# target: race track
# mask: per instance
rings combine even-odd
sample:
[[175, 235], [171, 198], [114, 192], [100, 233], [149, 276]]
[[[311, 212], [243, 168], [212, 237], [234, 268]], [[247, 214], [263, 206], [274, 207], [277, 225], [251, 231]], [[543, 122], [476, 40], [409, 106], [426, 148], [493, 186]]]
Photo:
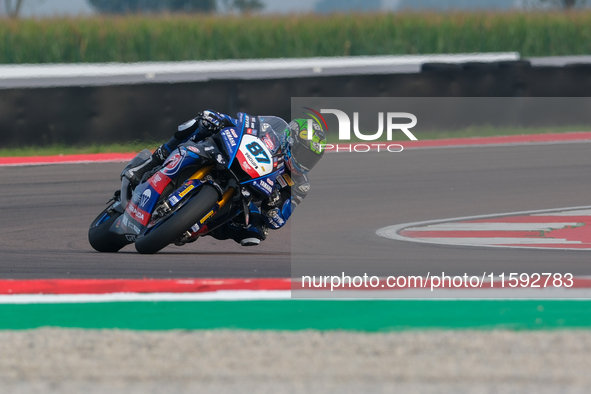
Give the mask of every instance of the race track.
[[182, 248], [170, 246], [159, 254], [151, 256], [139, 255], [131, 244], [116, 254], [99, 254], [90, 247], [87, 239], [88, 225], [101, 211], [120, 182], [118, 177], [125, 163], [104, 164], [77, 164], [0, 168], [0, 184], [2, 184], [0, 234], [0, 276], [6, 278], [45, 278], [49, 277], [72, 278], [214, 277], [289, 277], [290, 271], [289, 249], [284, 248], [289, 244], [289, 232], [276, 232], [259, 249], [245, 249], [231, 241], [217, 241], [208, 236], [202, 241]]
[[591, 275], [591, 260], [585, 251], [492, 249], [477, 247], [434, 245], [397, 241], [378, 237], [375, 232], [380, 228], [395, 224], [476, 215], [591, 205], [590, 145], [585, 143], [404, 150], [400, 153], [329, 153], [311, 175], [312, 189], [306, 201], [297, 210], [288, 228], [273, 232], [260, 247], [243, 248], [231, 241], [219, 241], [206, 237], [184, 247], [170, 246], [157, 255], [141, 257], [131, 245], [116, 254], [100, 254], [93, 251], [87, 241], [87, 227], [119, 184], [118, 178], [124, 163], [59, 165], [0, 168], [0, 278], [28, 278], [261, 277], [284, 277], [306, 275], [364, 274], [382, 276], [436, 273], [481, 275], [485, 272], [569, 272], [575, 275]]

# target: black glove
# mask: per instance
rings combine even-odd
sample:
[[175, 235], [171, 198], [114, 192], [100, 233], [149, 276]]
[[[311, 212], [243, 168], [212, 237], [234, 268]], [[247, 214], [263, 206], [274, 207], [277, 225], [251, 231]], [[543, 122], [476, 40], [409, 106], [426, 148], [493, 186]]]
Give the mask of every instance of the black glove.
[[200, 134], [203, 134], [200, 139], [202, 139], [219, 131], [223, 128], [226, 127], [224, 118], [217, 112], [209, 110], [203, 112], [199, 112], [196, 117], [178, 126], [178, 131], [174, 134], [174, 138], [179, 141], [184, 141], [199, 129], [200, 129]]
[[281, 203], [281, 196], [280, 191], [276, 189], [267, 199], [262, 202], [262, 207], [263, 211], [269, 211], [273, 209], [273, 208], [277, 208]]
[[206, 130], [212, 134], [219, 131], [223, 128], [224, 122], [224, 118], [217, 112], [209, 110], [200, 113], [201, 119], [201, 127]]

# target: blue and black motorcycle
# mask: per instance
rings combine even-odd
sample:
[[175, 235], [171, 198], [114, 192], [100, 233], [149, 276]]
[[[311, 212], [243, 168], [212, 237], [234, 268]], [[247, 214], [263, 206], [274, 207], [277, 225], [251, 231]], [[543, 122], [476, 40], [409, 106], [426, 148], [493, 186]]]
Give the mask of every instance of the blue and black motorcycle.
[[[271, 195], [278, 177], [285, 173], [285, 165], [278, 136], [289, 126], [282, 118], [268, 116], [254, 117], [240, 112], [236, 127], [226, 128], [202, 141], [182, 143], [167, 159], [163, 165], [144, 176], [143, 181], [132, 190], [128, 179], [123, 176], [121, 187], [108, 203], [108, 207], [92, 222], [89, 231], [89, 242], [94, 249], [100, 252], [116, 252], [125, 246], [135, 242], [136, 251], [145, 254], [153, 254], [173, 243], [180, 246], [193, 241], [241, 215], [245, 215], [241, 222], [249, 224], [249, 206], [251, 202], [257, 203]], [[131, 160], [126, 169], [139, 164], [151, 155], [150, 151], [144, 150]]]

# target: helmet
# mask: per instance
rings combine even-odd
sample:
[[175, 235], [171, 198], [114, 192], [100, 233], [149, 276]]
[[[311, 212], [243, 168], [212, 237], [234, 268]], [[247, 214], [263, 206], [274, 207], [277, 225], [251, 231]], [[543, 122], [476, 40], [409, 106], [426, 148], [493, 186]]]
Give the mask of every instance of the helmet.
[[[303, 119], [295, 119], [290, 122], [289, 126], [288, 151], [289, 163], [293, 165], [303, 172], [308, 172], [317, 164], [324, 154], [324, 148], [326, 144], [326, 136], [320, 125], [313, 120]], [[308, 123], [311, 123], [313, 131], [312, 139], [308, 139]]]

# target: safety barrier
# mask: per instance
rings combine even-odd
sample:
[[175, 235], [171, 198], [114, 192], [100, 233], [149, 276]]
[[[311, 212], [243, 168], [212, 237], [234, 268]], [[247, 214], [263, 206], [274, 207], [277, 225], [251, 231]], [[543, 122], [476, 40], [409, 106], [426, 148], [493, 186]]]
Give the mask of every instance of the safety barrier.
[[[28, 145], [109, 143], [139, 140], [166, 140], [180, 123], [194, 116], [198, 111], [209, 108], [231, 114], [242, 111], [254, 114], [273, 114], [289, 119], [291, 97], [545, 97], [587, 97], [591, 91], [591, 64], [572, 64], [560, 67], [532, 66], [528, 61], [517, 60], [484, 63], [470, 62], [459, 64], [423, 63], [419, 73], [385, 73], [241, 79], [215, 79], [188, 82], [86, 86], [71, 86], [12, 88], [0, 89], [0, 148]], [[585, 124], [588, 119], [570, 119], [570, 124]]]

